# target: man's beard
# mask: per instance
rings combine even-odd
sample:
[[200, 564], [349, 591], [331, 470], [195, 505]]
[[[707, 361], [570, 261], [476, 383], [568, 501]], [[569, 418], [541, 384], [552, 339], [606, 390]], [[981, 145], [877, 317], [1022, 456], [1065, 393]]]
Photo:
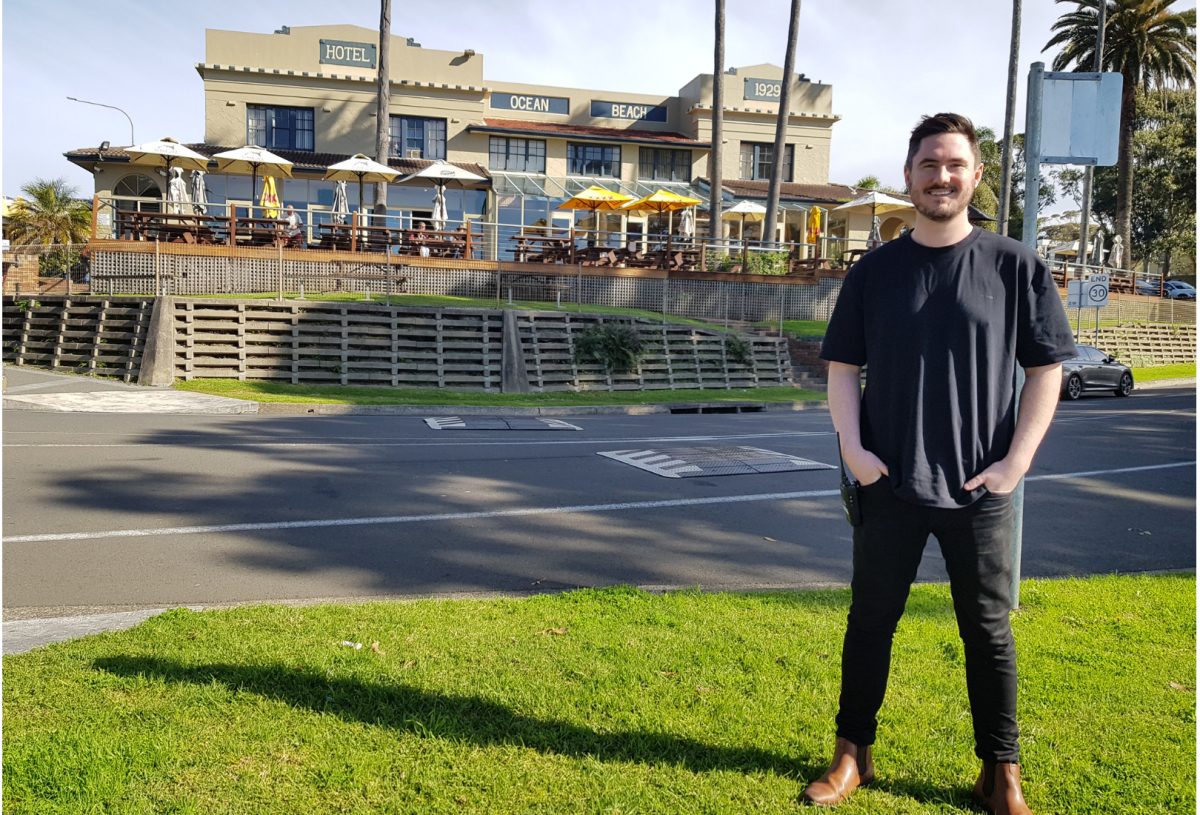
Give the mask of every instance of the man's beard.
[[974, 191], [965, 189], [951, 197], [952, 207], [932, 209], [926, 202], [927, 193], [911, 196], [914, 206], [919, 214], [932, 221], [944, 223], [952, 220], [959, 216], [968, 207]]

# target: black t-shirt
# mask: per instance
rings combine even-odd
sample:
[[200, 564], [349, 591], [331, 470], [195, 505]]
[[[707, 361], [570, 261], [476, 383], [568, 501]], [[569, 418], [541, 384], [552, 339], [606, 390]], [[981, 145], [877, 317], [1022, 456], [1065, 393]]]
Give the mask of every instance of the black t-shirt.
[[1057, 363], [1076, 355], [1071, 331], [1054, 282], [1045, 264], [1023, 244], [976, 227], [965, 240], [947, 247], [925, 247], [906, 234], [865, 255], [847, 275], [824, 339], [821, 355], [824, 359], [868, 368], [861, 408], [862, 443], [889, 467], [889, 484], [900, 498], [919, 505], [952, 508], [969, 505], [985, 493], [982, 488], [969, 493], [962, 489], [966, 481], [1007, 454], [1016, 425], [1015, 365], [1027, 368]]

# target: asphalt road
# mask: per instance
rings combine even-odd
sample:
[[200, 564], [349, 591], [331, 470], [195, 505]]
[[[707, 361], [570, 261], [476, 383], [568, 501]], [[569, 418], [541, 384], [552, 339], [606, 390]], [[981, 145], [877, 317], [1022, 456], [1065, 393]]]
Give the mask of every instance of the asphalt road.
[[[849, 529], [840, 515], [835, 470], [667, 479], [597, 455], [601, 451], [744, 444], [836, 464], [835, 442], [827, 412], [698, 415], [582, 416], [572, 420], [582, 432], [432, 430], [420, 418], [393, 416], [304, 417], [50, 413], [8, 410], [4, 418], [3, 597], [5, 620], [180, 605], [212, 605], [251, 601], [515, 594], [624, 583], [653, 587], [699, 586], [712, 589], [760, 589], [847, 583], [850, 575]], [[1181, 388], [1138, 392], [1127, 400], [1101, 396], [1063, 404], [1027, 482], [1023, 575], [1046, 576], [1195, 568], [1195, 391]], [[942, 580], [944, 572], [936, 544], [929, 545], [919, 578]]]

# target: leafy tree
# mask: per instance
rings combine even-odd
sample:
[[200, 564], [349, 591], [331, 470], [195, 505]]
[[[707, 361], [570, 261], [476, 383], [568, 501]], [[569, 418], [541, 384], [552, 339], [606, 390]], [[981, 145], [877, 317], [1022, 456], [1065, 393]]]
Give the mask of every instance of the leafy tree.
[[[1137, 90], [1193, 85], [1195, 73], [1195, 8], [1172, 12], [1173, 0], [1103, 0], [1107, 5], [1104, 45], [1101, 62], [1102, 70], [1122, 73], [1123, 79], [1117, 171], [1117, 204], [1114, 219], [1117, 232], [1127, 247], [1132, 246], [1132, 216], [1134, 197], [1134, 172], [1133, 161]], [[1051, 65], [1054, 70], [1093, 71], [1100, 0], [1056, 0], [1076, 4], [1076, 10], [1062, 15], [1052, 28], [1054, 34], [1042, 50], [1063, 46]]]
[[90, 234], [91, 218], [90, 204], [77, 198], [77, 191], [62, 178], [50, 180], [38, 179], [21, 187], [23, 196], [16, 199], [5, 222], [5, 233], [15, 246], [69, 244], [86, 242]]
[[[998, 213], [1001, 178], [1001, 159], [1000, 142], [991, 128], [985, 127], [976, 128], [983, 168], [983, 175], [970, 204], [988, 216], [996, 218]], [[998, 224], [994, 222], [986, 222], [985, 228], [995, 231]]]
[[866, 175], [859, 179], [853, 186], [860, 189], [869, 190], [877, 190], [881, 189], [881, 183], [878, 177], [874, 175]]
[[[1139, 91], [1136, 98], [1135, 135], [1133, 140], [1134, 206], [1131, 220], [1132, 250], [1130, 259], [1161, 259], [1165, 277], [1178, 263], [1194, 266], [1196, 235], [1196, 91], [1192, 89], [1155, 92]], [[1094, 188], [1094, 207], [1100, 220], [1114, 219], [1119, 204], [1120, 176], [1114, 167], [1096, 168]]]
[[[1014, 134], [1012, 146], [1012, 165], [1009, 200], [1009, 216], [1008, 235], [1017, 240], [1023, 240], [1023, 224], [1025, 200], [1025, 175], [1024, 134]], [[1040, 178], [1038, 201], [1039, 211], [1044, 210], [1056, 202], [1056, 193], [1052, 178], [1044, 172]], [[998, 163], [995, 172], [995, 183], [998, 190], [1001, 172]], [[984, 180], [989, 179], [988, 168], [985, 165]], [[999, 143], [995, 143], [995, 148], [998, 156], [1000, 152]]]

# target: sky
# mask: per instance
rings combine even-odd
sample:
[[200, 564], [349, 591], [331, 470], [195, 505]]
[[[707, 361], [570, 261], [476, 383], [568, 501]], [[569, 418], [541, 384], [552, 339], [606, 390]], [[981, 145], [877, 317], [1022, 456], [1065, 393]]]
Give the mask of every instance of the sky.
[[[168, 3], [155, 1], [4, 0], [2, 22], [3, 68], [2, 191], [12, 197], [33, 179], [63, 177], [83, 195], [92, 192], [91, 175], [66, 161], [63, 152], [82, 147], [130, 143], [130, 120], [115, 110], [69, 101], [68, 95], [121, 108], [129, 115], [137, 143], [170, 136], [186, 143], [203, 142], [203, 86], [194, 66], [204, 60], [206, 27], [268, 34], [282, 26], [352, 24], [378, 30], [379, 0]], [[869, 174], [888, 185], [899, 187], [908, 134], [921, 115], [947, 110], [966, 114], [978, 125], [1003, 133], [1012, 8], [1010, 0], [809, 0], [802, 5], [795, 71], [833, 87], [833, 112], [843, 118], [833, 128], [830, 182], [850, 184]], [[713, 4], [708, 0], [604, 0], [568, 5], [556, 0], [395, 0], [392, 5], [392, 33], [440, 50], [473, 49], [483, 56], [484, 80], [675, 96], [695, 75], [712, 72]], [[788, 0], [726, 0], [726, 65], [783, 64], [789, 11]], [[1075, 6], [1050, 0], [1023, 0], [1016, 132], [1023, 131], [1026, 74], [1034, 61], [1052, 62], [1054, 51], [1042, 53], [1054, 21]]]

